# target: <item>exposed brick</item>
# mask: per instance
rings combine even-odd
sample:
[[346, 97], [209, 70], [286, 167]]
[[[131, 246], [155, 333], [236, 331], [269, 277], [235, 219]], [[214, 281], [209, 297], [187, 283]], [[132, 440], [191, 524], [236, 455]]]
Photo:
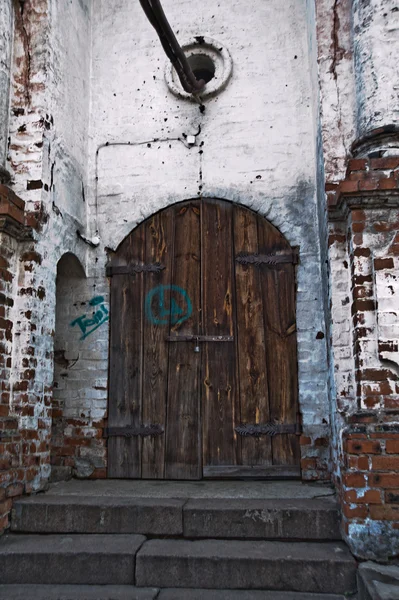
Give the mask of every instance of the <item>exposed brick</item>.
[[5, 516], [0, 516], [0, 533], [1, 533], [9, 527], [9, 515], [7, 514], [3, 515]]
[[377, 471], [392, 471], [399, 470], [399, 456], [394, 456], [372, 456], [372, 470]]
[[347, 465], [349, 469], [353, 469], [363, 471], [368, 471], [369, 469], [369, 458], [366, 456], [347, 456]]
[[352, 304], [352, 315], [358, 312], [374, 311], [375, 309], [375, 302], [372, 300], [356, 299]]
[[301, 460], [301, 465], [302, 469], [306, 470], [307, 469], [316, 469], [316, 459], [314, 458], [305, 458]]
[[394, 261], [392, 257], [387, 257], [389, 258], [378, 258], [374, 259], [374, 266], [375, 270], [392, 269], [394, 268]]
[[390, 454], [399, 454], [399, 435], [397, 440], [387, 440], [386, 443], [386, 452]]
[[377, 454], [381, 453], [381, 446], [379, 441], [374, 441], [352, 440], [348, 440], [347, 445], [347, 452], [350, 454]]
[[357, 210], [352, 210], [351, 215], [352, 222], [363, 222], [363, 223], [367, 220], [367, 216], [365, 211], [364, 210], [356, 209]]
[[22, 483], [16, 483], [11, 485], [6, 488], [6, 495], [8, 498], [15, 497], [23, 494], [24, 487]]
[[364, 222], [353, 222], [352, 225], [352, 232], [355, 233], [360, 233], [364, 231], [366, 226]]
[[374, 490], [368, 490], [362, 493], [354, 489], [352, 489], [345, 492], [344, 496], [344, 500], [349, 503], [362, 504], [381, 504], [382, 500], [381, 491], [373, 489]]
[[371, 252], [370, 248], [355, 248], [354, 252], [353, 250], [353, 255], [356, 257], [365, 257], [367, 258], [371, 256]]
[[343, 507], [343, 512], [344, 516], [348, 518], [359, 519], [365, 519], [368, 515], [368, 507], [365, 505], [360, 505], [352, 506], [344, 502]]
[[0, 515], [4, 515], [10, 511], [12, 506], [12, 500], [10, 499], [5, 499], [7, 500], [3, 500], [0, 504]]
[[371, 178], [365, 179], [358, 182], [360, 192], [361, 191], [370, 191], [377, 190], [379, 187], [379, 179], [372, 177]]
[[378, 186], [380, 190], [392, 190], [396, 189], [397, 185], [397, 184], [396, 180], [392, 177], [388, 177], [390, 178], [380, 178]]
[[343, 480], [345, 486], [349, 487], [362, 488], [366, 486], [366, 477], [364, 474], [358, 473], [348, 473], [344, 475]]
[[357, 192], [359, 189], [359, 181], [355, 181], [345, 180], [340, 183], [339, 187], [339, 191], [344, 194], [346, 193], [350, 193]]
[[370, 513], [370, 517], [375, 520], [390, 520], [399, 521], [399, 506], [384, 504], [386, 505], [370, 505], [369, 508]]
[[359, 171], [366, 170], [368, 166], [368, 159], [350, 159], [348, 162], [347, 170], [347, 174], [352, 171]]
[[388, 503], [399, 504], [399, 489], [392, 489], [394, 490], [386, 491], [385, 494], [385, 502]]
[[391, 170], [399, 168], [399, 157], [392, 156], [394, 157], [387, 157], [371, 159], [370, 164], [370, 169], [381, 170]]
[[387, 369], [364, 369], [361, 371], [359, 371], [359, 376], [365, 381], [378, 381], [385, 382], [387, 379], [398, 380], [398, 377], [395, 372]]
[[311, 443], [311, 438], [303, 435], [300, 438], [300, 445], [310, 445]]

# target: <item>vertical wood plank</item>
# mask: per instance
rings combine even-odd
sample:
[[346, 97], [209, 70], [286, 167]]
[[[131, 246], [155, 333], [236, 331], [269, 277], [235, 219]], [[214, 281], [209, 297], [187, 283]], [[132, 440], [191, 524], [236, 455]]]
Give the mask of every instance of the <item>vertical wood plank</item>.
[[[235, 465], [238, 461], [237, 433], [233, 430], [238, 421], [238, 414], [235, 368], [235, 344], [230, 342], [209, 342], [204, 344], [203, 367], [203, 404], [202, 408], [203, 420], [203, 466], [216, 465]], [[233, 310], [234, 295], [232, 232], [232, 205], [222, 201], [208, 199], [203, 202], [202, 219], [202, 268], [203, 326], [205, 335], [234, 335]]]
[[[280, 264], [273, 267], [262, 267], [261, 271], [265, 322], [265, 335], [269, 392], [270, 414], [271, 419], [281, 423], [296, 423], [298, 398], [296, 341], [295, 326], [295, 273], [293, 264]], [[298, 437], [294, 434], [281, 434], [272, 438], [273, 465], [294, 465], [299, 463], [299, 444]], [[260, 219], [258, 223], [259, 253], [265, 254], [274, 253], [280, 250], [290, 250], [290, 246], [283, 236], [266, 220]]]
[[[108, 426], [141, 425], [142, 393], [143, 333], [143, 273], [133, 275], [114, 275], [111, 280], [110, 343], [109, 403]], [[108, 441], [108, 477], [136, 478], [141, 476], [141, 437], [110, 437]], [[144, 258], [145, 236], [145, 229], [139, 226], [123, 243], [114, 264], [142, 263]]]
[[[145, 313], [144, 323], [143, 386], [143, 405], [142, 416], [144, 424], [161, 424], [165, 429], [166, 419], [167, 386], [168, 366], [168, 344], [165, 338], [169, 331], [169, 315], [165, 318], [159, 314], [159, 293], [163, 294], [164, 299], [169, 303], [170, 293], [168, 286], [172, 279], [173, 241], [174, 230], [173, 225], [173, 209], [168, 209], [158, 213], [145, 222], [145, 263], [150, 264], [159, 263], [165, 268], [158, 273], [146, 273], [144, 281], [144, 299], [153, 296], [153, 300]], [[142, 478], [164, 478], [165, 444], [165, 434], [162, 435], [143, 438], [142, 455]], [[154, 294], [154, 289], [159, 292]]]
[[[201, 475], [199, 388], [200, 353], [195, 353], [193, 342], [170, 342], [169, 349], [168, 395], [167, 413], [165, 477], [173, 479], [199, 479]], [[170, 299], [171, 319], [170, 335], [195, 335], [200, 333], [201, 303], [200, 295], [201, 259], [200, 216], [200, 205], [198, 201], [176, 205], [174, 220], [175, 224], [173, 273], [172, 282], [173, 286]]]
[[[235, 262], [237, 329], [237, 350], [240, 402], [240, 422], [245, 423], [264, 423], [270, 421], [270, 414], [267, 379], [264, 321], [264, 313], [267, 309], [263, 302], [260, 270], [252, 265], [245, 265]], [[253, 254], [258, 252], [257, 215], [242, 206], [234, 206], [234, 256], [243, 253]], [[241, 437], [241, 464], [250, 466], [257, 465], [272, 465], [272, 457], [271, 438], [264, 436], [259, 438], [253, 437]]]

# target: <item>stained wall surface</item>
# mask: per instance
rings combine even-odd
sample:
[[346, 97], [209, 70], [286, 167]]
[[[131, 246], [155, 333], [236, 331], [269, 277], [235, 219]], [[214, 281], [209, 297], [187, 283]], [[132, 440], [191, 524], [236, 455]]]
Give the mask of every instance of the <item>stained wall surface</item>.
[[7, 144], [9, 113], [10, 74], [12, 44], [12, 39], [13, 29], [12, 25], [13, 19], [12, 0], [3, 0], [0, 12], [0, 166], [4, 166]]
[[[197, 35], [213, 38], [230, 51], [233, 63], [232, 77], [221, 93], [205, 101], [203, 110], [197, 103], [174, 96], [166, 85], [164, 77], [166, 58], [155, 32], [147, 21], [141, 7], [126, 0], [113, 4], [98, 0], [93, 16], [93, 50], [89, 155], [90, 235], [100, 234], [97, 269], [105, 262], [104, 247], [114, 249], [138, 222], [169, 204], [201, 195], [242, 203], [259, 212], [279, 228], [293, 246], [300, 246], [297, 301], [300, 403], [305, 429], [313, 439], [327, 436], [329, 420], [325, 320], [319, 235], [324, 214], [318, 212], [315, 104], [317, 73], [311, 61], [316, 58], [309, 50], [309, 28], [315, 28], [313, 12], [309, 17], [306, 1], [255, 2], [250, 7], [239, 1], [227, 4], [204, 3], [196, 6], [194, 19], [192, 3], [165, 1], [164, 9], [181, 42], [193, 41]], [[327, 469], [328, 451], [319, 462], [322, 470]], [[316, 473], [316, 457], [305, 464]], [[189, 135], [195, 136], [195, 145], [190, 147], [185, 139]]]

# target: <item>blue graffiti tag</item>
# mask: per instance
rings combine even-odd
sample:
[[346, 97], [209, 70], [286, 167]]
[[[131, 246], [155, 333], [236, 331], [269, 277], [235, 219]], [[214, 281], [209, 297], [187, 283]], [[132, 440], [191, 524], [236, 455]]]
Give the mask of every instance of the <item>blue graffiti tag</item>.
[[[162, 285], [154, 288], [148, 292], [145, 302], [145, 313], [147, 318], [152, 324], [161, 325], [166, 325], [170, 324], [174, 325], [182, 323], [190, 317], [192, 313], [192, 303], [186, 291], [177, 285]], [[165, 302], [165, 292], [171, 291], [169, 302]]]
[[109, 319], [108, 310], [104, 304], [104, 300], [103, 296], [96, 296], [89, 301], [89, 305], [99, 307], [93, 312], [91, 317], [84, 315], [80, 316], [70, 323], [71, 327], [77, 325], [81, 328], [82, 335], [80, 339], [83, 340]]

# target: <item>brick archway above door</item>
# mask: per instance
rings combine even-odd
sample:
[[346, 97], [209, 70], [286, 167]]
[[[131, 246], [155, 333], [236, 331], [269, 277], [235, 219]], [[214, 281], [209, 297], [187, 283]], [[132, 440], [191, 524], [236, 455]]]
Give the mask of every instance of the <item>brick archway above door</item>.
[[280, 232], [265, 219], [244, 207], [216, 199], [200, 199], [173, 205], [149, 218], [127, 236], [116, 252], [108, 269], [111, 280], [111, 322], [108, 442], [109, 477], [187, 479], [206, 477], [260, 476], [265, 477], [300, 476], [299, 464], [295, 295], [295, 253]]

